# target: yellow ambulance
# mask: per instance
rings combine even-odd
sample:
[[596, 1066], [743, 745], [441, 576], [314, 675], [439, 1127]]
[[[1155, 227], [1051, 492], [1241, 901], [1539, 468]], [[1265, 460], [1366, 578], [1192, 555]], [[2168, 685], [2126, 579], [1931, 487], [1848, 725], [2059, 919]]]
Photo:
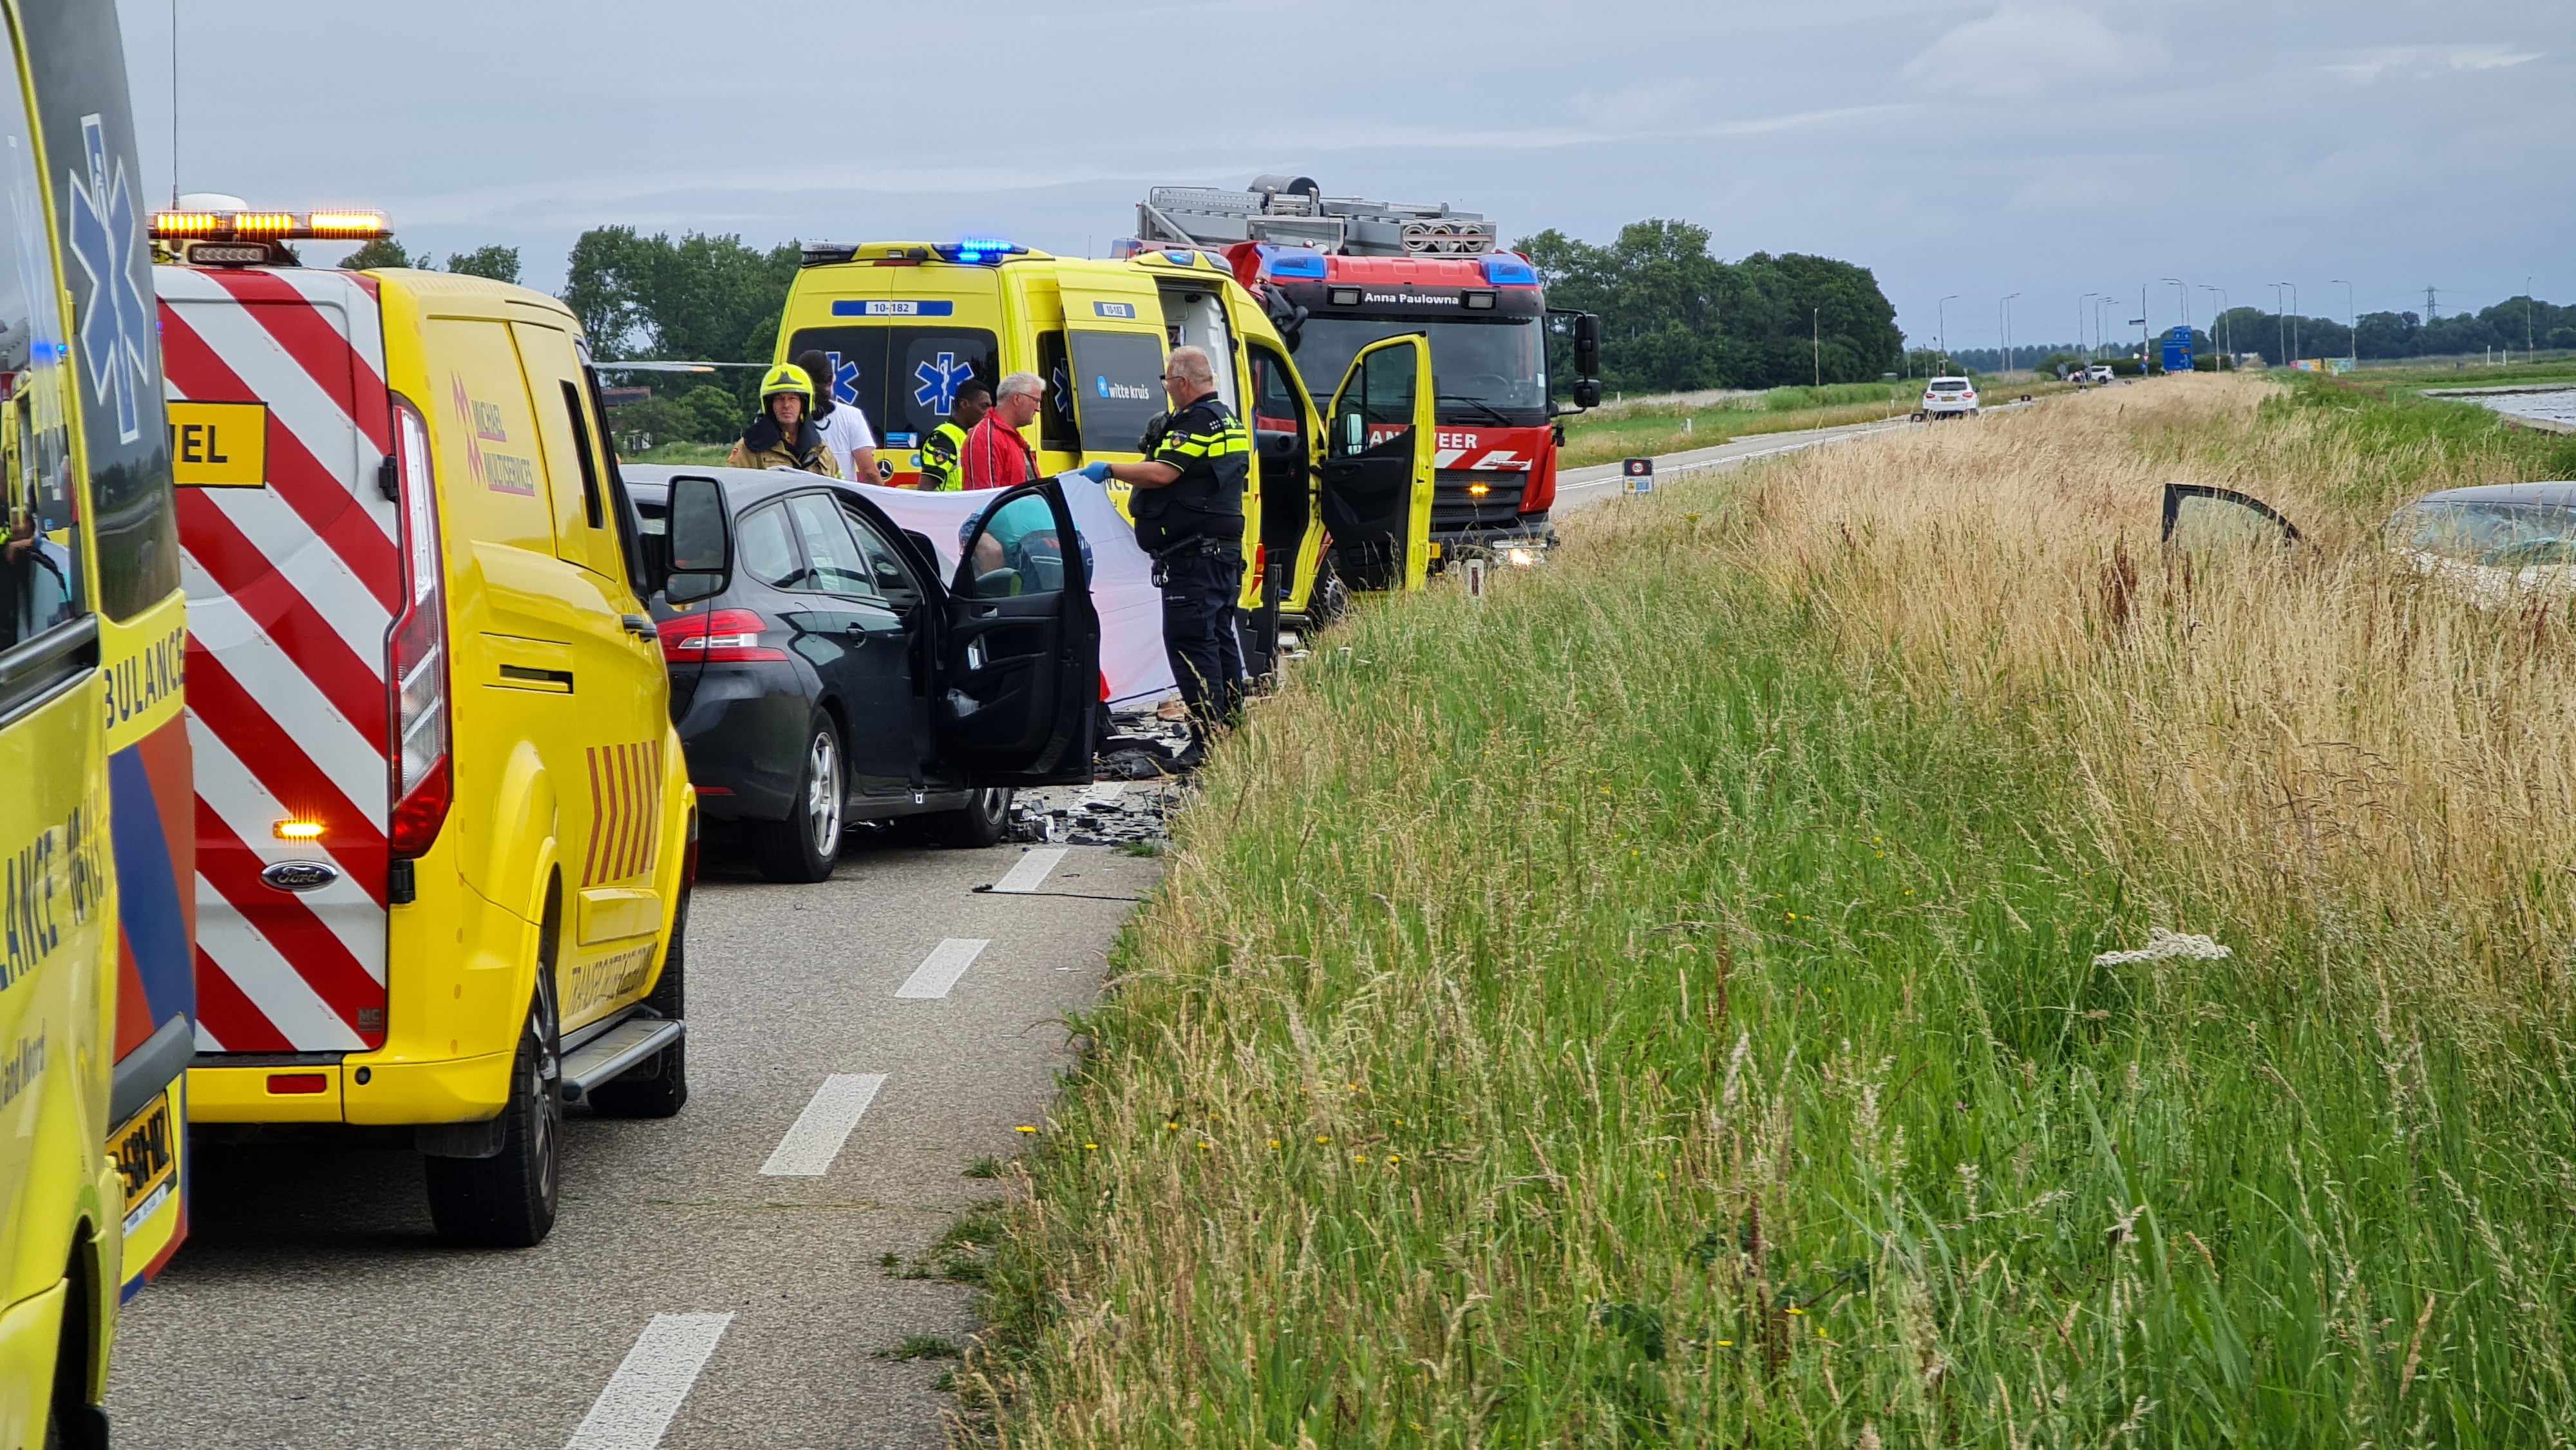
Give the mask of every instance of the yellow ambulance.
[[188, 922], [178, 884], [188, 877], [189, 746], [180, 713], [184, 607], [134, 138], [115, 7], [62, 0], [11, 0], [0, 7], [13, 83], [0, 110], [0, 269], [0, 1291], [0, 1447], [105, 1446], [104, 1388], [119, 1299], [166, 1259], [185, 1231], [181, 1132], [191, 1016]]
[[1045, 473], [1099, 461], [1136, 461], [1145, 425], [1167, 406], [1160, 379], [1169, 348], [1189, 344], [1210, 352], [1223, 402], [1255, 426], [1259, 460], [1246, 502], [1244, 610], [1264, 607], [1267, 564], [1279, 562], [1278, 609], [1290, 619], [1330, 617], [1348, 589], [1420, 588], [1427, 569], [1436, 436], [1429, 342], [1418, 334], [1382, 339], [1355, 358], [1328, 408], [1320, 411], [1295, 368], [1280, 320], [1269, 317], [1220, 255], [1183, 247], [1110, 262], [1059, 258], [999, 239], [807, 246], [780, 325], [777, 358], [789, 361], [811, 348], [827, 355], [835, 398], [860, 409], [880, 435], [880, 481], [908, 487], [918, 481], [920, 444], [948, 417], [959, 386], [972, 377], [990, 386], [1010, 372], [1029, 371], [1049, 384], [1031, 442]]
[[228, 202], [155, 217], [154, 234], [178, 260], [155, 270], [190, 579], [188, 709], [197, 749], [199, 1029], [188, 1094], [200, 1138], [404, 1128], [425, 1157], [433, 1222], [450, 1241], [519, 1247], [543, 1239], [556, 1217], [564, 1105], [582, 1101], [604, 1115], [668, 1117], [685, 1101], [682, 939], [694, 869], [694, 800], [667, 710], [667, 673], [645, 602], [655, 587], [605, 429], [582, 334], [555, 298], [480, 278], [411, 270], [354, 272], [293, 266], [296, 239], [343, 244], [385, 234], [371, 213], [257, 212]]

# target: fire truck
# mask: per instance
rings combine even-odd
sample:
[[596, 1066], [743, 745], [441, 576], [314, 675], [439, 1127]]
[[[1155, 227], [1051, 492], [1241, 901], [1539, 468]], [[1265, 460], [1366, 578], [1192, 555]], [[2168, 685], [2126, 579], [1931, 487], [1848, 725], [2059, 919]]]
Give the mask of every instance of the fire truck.
[[[1550, 523], [1563, 435], [1553, 419], [1599, 403], [1599, 321], [1593, 314], [1547, 308], [1540, 279], [1529, 259], [1502, 248], [1491, 220], [1441, 204], [1417, 205], [1324, 196], [1311, 177], [1264, 174], [1244, 190], [1155, 186], [1137, 209], [1136, 234], [1115, 246], [1119, 255], [1189, 246], [1225, 255], [1242, 283], [1261, 298], [1307, 378], [1338, 378], [1363, 347], [1387, 337], [1419, 333], [1430, 342], [1435, 382], [1436, 478], [1430, 525], [1434, 556], [1446, 558], [1468, 549], [1527, 554], [1554, 540]], [[1550, 338], [1562, 338], [1572, 360], [1571, 408], [1558, 402], [1549, 367]]]

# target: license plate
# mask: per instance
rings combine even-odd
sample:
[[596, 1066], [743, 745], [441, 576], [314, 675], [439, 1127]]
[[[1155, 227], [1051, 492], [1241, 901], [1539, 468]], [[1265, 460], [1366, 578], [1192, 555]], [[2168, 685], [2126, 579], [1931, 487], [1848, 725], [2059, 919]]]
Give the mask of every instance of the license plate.
[[114, 1134], [108, 1146], [109, 1156], [117, 1167], [124, 1184], [126, 1229], [128, 1233], [144, 1218], [157, 1199], [164, 1196], [175, 1175], [176, 1147], [173, 1116], [166, 1092]]

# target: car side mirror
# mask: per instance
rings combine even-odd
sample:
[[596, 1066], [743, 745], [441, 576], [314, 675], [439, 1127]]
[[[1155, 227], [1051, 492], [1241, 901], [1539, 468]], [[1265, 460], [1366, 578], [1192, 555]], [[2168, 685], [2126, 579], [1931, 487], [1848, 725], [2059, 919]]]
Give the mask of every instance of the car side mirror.
[[720, 485], [713, 478], [682, 476], [671, 482], [665, 536], [671, 568], [664, 587], [665, 600], [676, 606], [721, 594], [730, 584], [733, 542], [730, 517]]
[[1289, 302], [1283, 295], [1273, 293], [1268, 300], [1267, 315], [1288, 351], [1293, 355], [1299, 348], [1304, 323], [1310, 315], [1309, 308]]
[[1598, 314], [1580, 313], [1574, 319], [1574, 348], [1575, 372], [1579, 380], [1594, 380], [1595, 402], [1598, 394], [1597, 380], [1601, 370], [1601, 323]]
[[1578, 409], [1591, 409], [1599, 406], [1601, 402], [1601, 387], [1597, 377], [1578, 377], [1573, 387], [1573, 396]]
[[939, 553], [931, 536], [916, 530], [903, 530], [904, 537], [916, 551], [918, 556], [916, 563], [924, 567], [932, 578], [941, 577], [943, 572]]

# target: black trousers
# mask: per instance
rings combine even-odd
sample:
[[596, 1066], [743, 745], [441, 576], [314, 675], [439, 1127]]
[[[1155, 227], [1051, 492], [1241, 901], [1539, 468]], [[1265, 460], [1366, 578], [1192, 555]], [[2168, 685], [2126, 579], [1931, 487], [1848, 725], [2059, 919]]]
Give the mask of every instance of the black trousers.
[[1242, 584], [1243, 560], [1238, 546], [1211, 551], [1195, 545], [1183, 545], [1158, 560], [1162, 580], [1163, 622], [1168, 658], [1182, 697], [1196, 723], [1211, 724], [1228, 717], [1240, 707], [1244, 667], [1235, 625], [1235, 604]]

